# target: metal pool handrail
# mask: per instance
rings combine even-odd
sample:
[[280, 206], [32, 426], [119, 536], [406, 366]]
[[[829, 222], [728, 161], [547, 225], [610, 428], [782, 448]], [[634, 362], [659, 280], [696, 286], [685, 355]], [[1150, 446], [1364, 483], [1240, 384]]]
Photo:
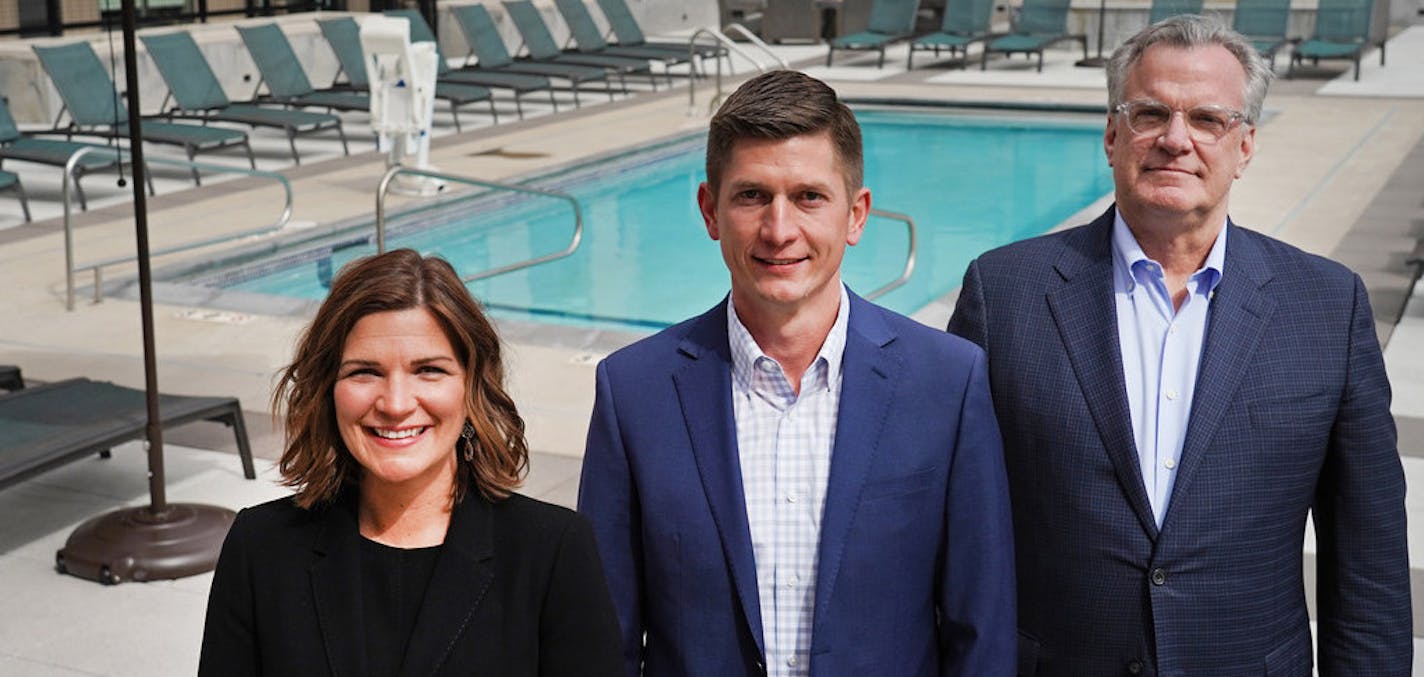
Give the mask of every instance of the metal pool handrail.
[[471, 178], [397, 165], [388, 170], [382, 178], [378, 187], [375, 222], [378, 253], [385, 253], [385, 199], [391, 183], [397, 175], [408, 174], [450, 182], [562, 199], [569, 202], [573, 210], [575, 219], [574, 231], [567, 248], [557, 252], [516, 262], [462, 277], [462, 281], [470, 282], [537, 265], [569, 256], [577, 250], [582, 238], [583, 224], [581, 209], [577, 199], [566, 193], [520, 185]]
[[[729, 53], [735, 53], [750, 62], [760, 72], [764, 72], [768, 69], [751, 56], [720, 30], [710, 27], [700, 27], [690, 37], [688, 43], [689, 60], [696, 57], [696, 45], [698, 38], [704, 35], [710, 37], [728, 49]], [[724, 27], [724, 30], [740, 34], [768, 55], [783, 69], [790, 68], [789, 63], [778, 55], [764, 42], [744, 26], [738, 23], [731, 23]], [[709, 113], [715, 110], [722, 97], [722, 74], [721, 65], [722, 61], [719, 57], [716, 61], [716, 91], [709, 103]], [[695, 101], [695, 78], [689, 78], [689, 116], [697, 115]], [[731, 68], [730, 55], [727, 60], [729, 71]]]
[[[123, 152], [109, 147], [93, 146], [79, 149], [70, 156], [65, 165], [62, 186], [63, 218], [66, 273], [66, 311], [74, 311], [75, 275], [77, 271], [92, 270], [94, 278], [94, 303], [102, 302], [102, 268], [135, 260], [134, 255], [123, 255], [75, 266], [74, 258], [71, 195], [74, 169], [84, 156], [92, 152], [110, 152], [118, 154]], [[281, 185], [285, 192], [285, 203], [281, 214], [274, 223], [256, 229], [227, 234], [150, 251], [150, 258], [255, 236], [262, 236], [277, 232], [286, 226], [293, 212], [293, 193], [289, 180], [279, 173], [267, 171], [217, 165], [152, 156], [146, 156], [145, 164], [160, 164], [216, 172], [234, 173], [273, 179]], [[143, 180], [141, 174], [147, 170], [141, 169], [131, 178], [136, 181]]]
[[869, 214], [901, 221], [906, 224], [908, 232], [908, 246], [907, 259], [901, 275], [896, 279], [885, 285], [876, 289], [865, 295], [866, 300], [873, 300], [905, 284], [912, 274], [915, 267], [917, 256], [917, 228], [912, 218], [905, 214], [882, 209], [872, 208]]

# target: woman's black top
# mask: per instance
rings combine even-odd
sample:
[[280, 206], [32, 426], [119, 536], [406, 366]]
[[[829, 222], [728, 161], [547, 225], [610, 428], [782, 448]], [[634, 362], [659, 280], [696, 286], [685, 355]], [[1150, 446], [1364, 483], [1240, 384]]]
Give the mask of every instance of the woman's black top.
[[360, 567], [362, 594], [362, 613], [365, 621], [367, 663], [370, 675], [395, 675], [399, 671], [437, 559], [443, 546], [403, 549], [390, 546], [362, 537], [360, 541]]

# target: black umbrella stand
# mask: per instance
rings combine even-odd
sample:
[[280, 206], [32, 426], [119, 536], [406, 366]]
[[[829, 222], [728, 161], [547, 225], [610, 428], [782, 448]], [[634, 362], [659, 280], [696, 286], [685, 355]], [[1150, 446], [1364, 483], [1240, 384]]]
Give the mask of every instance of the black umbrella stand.
[[146, 209], [140, 102], [136, 62], [134, 0], [122, 0], [122, 24], [136, 233], [148, 419], [147, 428], [150, 505], [120, 509], [89, 519], [76, 528], [56, 557], [56, 570], [106, 584], [180, 578], [213, 570], [225, 535], [235, 515], [232, 511], [211, 505], [167, 503], [165, 495], [164, 462], [157, 380]]

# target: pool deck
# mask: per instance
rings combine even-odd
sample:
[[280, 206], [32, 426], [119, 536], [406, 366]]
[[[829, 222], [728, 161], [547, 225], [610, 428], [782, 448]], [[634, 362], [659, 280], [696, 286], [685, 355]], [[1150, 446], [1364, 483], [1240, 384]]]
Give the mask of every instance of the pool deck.
[[[1358, 84], [1337, 63], [1273, 85], [1252, 166], [1232, 192], [1235, 221], [1353, 266], [1369, 285], [1393, 385], [1402, 459], [1411, 486], [1424, 477], [1424, 289], [1406, 301], [1409, 267], [1403, 262], [1424, 233], [1424, 50], [1424, 25], [1396, 35], [1385, 69], [1369, 56]], [[107, 588], [52, 572], [53, 555], [76, 523], [108, 509], [147, 500], [140, 445], [118, 447], [111, 460], [82, 460], [0, 492], [0, 587], [11, 611], [0, 616], [0, 675], [180, 675], [194, 672], [209, 576]], [[193, 424], [167, 434], [169, 500], [201, 501], [237, 508], [281, 495], [270, 463], [281, 451], [266, 408], [275, 372], [287, 359], [305, 318], [210, 311], [193, 298], [191, 304], [160, 303], [155, 310], [160, 387], [174, 393], [239, 396], [245, 407], [261, 472], [257, 482], [242, 481], [229, 432], [216, 425]], [[41, 382], [83, 376], [143, 387], [138, 303], [122, 294], [92, 304], [89, 275], [79, 277], [80, 297], [74, 312], [65, 311], [64, 237], [56, 212], [57, 170], [22, 170], [39, 222], [20, 226], [17, 202], [0, 193], [0, 361], [21, 365], [28, 380]], [[709, 84], [698, 82], [698, 115], [690, 116], [686, 86], [609, 101], [603, 94], [584, 93], [584, 109], [552, 115], [540, 108], [526, 121], [490, 126], [487, 120], [461, 134], [439, 127], [430, 158], [441, 171], [495, 180], [524, 176], [637, 144], [705, 128]], [[527, 420], [534, 456], [526, 494], [572, 505], [598, 358], [635, 337], [617, 332], [545, 330], [505, 322], [511, 391]], [[798, 46], [777, 49], [812, 74], [828, 80], [847, 98], [1104, 105], [1103, 73], [1072, 67], [1072, 51], [1051, 52], [1041, 75], [1024, 60], [994, 60], [987, 71], [957, 70], [943, 61], [904, 72], [904, 47], [891, 51], [885, 70], [875, 69], [872, 56], [838, 56], [837, 66], [824, 68], [824, 47]], [[251, 230], [276, 217], [283, 195], [271, 182], [254, 179], [206, 181], [202, 189], [185, 190], [182, 172], [158, 166], [159, 195], [149, 200], [149, 224], [154, 249], [206, 234]], [[362, 135], [363, 116], [345, 116], [354, 154], [344, 158], [331, 140], [315, 140], [302, 167], [281, 169], [296, 194], [293, 231], [371, 214], [384, 159]], [[109, 175], [94, 174], [85, 181], [95, 208], [75, 220], [76, 259], [89, 261], [133, 251], [131, 207]], [[1415, 635], [1424, 631], [1424, 501], [1415, 490], [1408, 499], [1415, 596]], [[285, 141], [253, 131], [261, 169], [286, 168]], [[916, 315], [926, 323], [942, 327], [950, 307], [940, 302]], [[127, 263], [105, 271], [105, 281], [123, 286], [135, 273]], [[210, 250], [159, 258], [159, 269], [203, 258]], [[1072, 220], [1080, 223], [1107, 204], [1101, 199]], [[231, 156], [203, 161], [236, 166], [246, 163]]]

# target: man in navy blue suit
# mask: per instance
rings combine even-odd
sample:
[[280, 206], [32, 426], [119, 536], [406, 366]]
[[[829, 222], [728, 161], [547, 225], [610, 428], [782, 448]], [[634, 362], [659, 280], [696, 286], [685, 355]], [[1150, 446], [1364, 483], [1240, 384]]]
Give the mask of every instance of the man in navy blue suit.
[[1389, 405], [1390, 392], [1362, 280], [1342, 266], [1238, 226], [1228, 216], [1228, 193], [1255, 153], [1255, 129], [1271, 73], [1249, 42], [1212, 19], [1183, 15], [1151, 26], [1119, 48], [1108, 65], [1110, 110], [1103, 143], [1115, 178], [1116, 204], [1091, 224], [992, 250], [970, 264], [949, 329], [986, 349], [994, 402], [1004, 437], [1016, 535], [1020, 675], [1154, 675], [1177, 677], [1312, 675], [1312, 641], [1302, 571], [1307, 513], [1315, 520], [1318, 670], [1321, 676], [1409, 675], [1412, 647], [1403, 477]]
[[580, 485], [579, 509], [592, 520], [622, 627], [628, 675], [994, 676], [1012, 674], [1015, 648], [1012, 536], [1000, 438], [990, 400], [983, 352], [971, 343], [880, 308], [849, 292], [839, 279], [842, 256], [859, 239], [870, 208], [870, 192], [862, 186], [862, 139], [853, 115], [827, 85], [794, 71], [772, 71], [750, 80], [728, 98], [709, 126], [706, 181], [697, 196], [708, 234], [719, 243], [732, 280], [730, 297], [707, 312], [615, 353], [598, 365], [596, 397]]

